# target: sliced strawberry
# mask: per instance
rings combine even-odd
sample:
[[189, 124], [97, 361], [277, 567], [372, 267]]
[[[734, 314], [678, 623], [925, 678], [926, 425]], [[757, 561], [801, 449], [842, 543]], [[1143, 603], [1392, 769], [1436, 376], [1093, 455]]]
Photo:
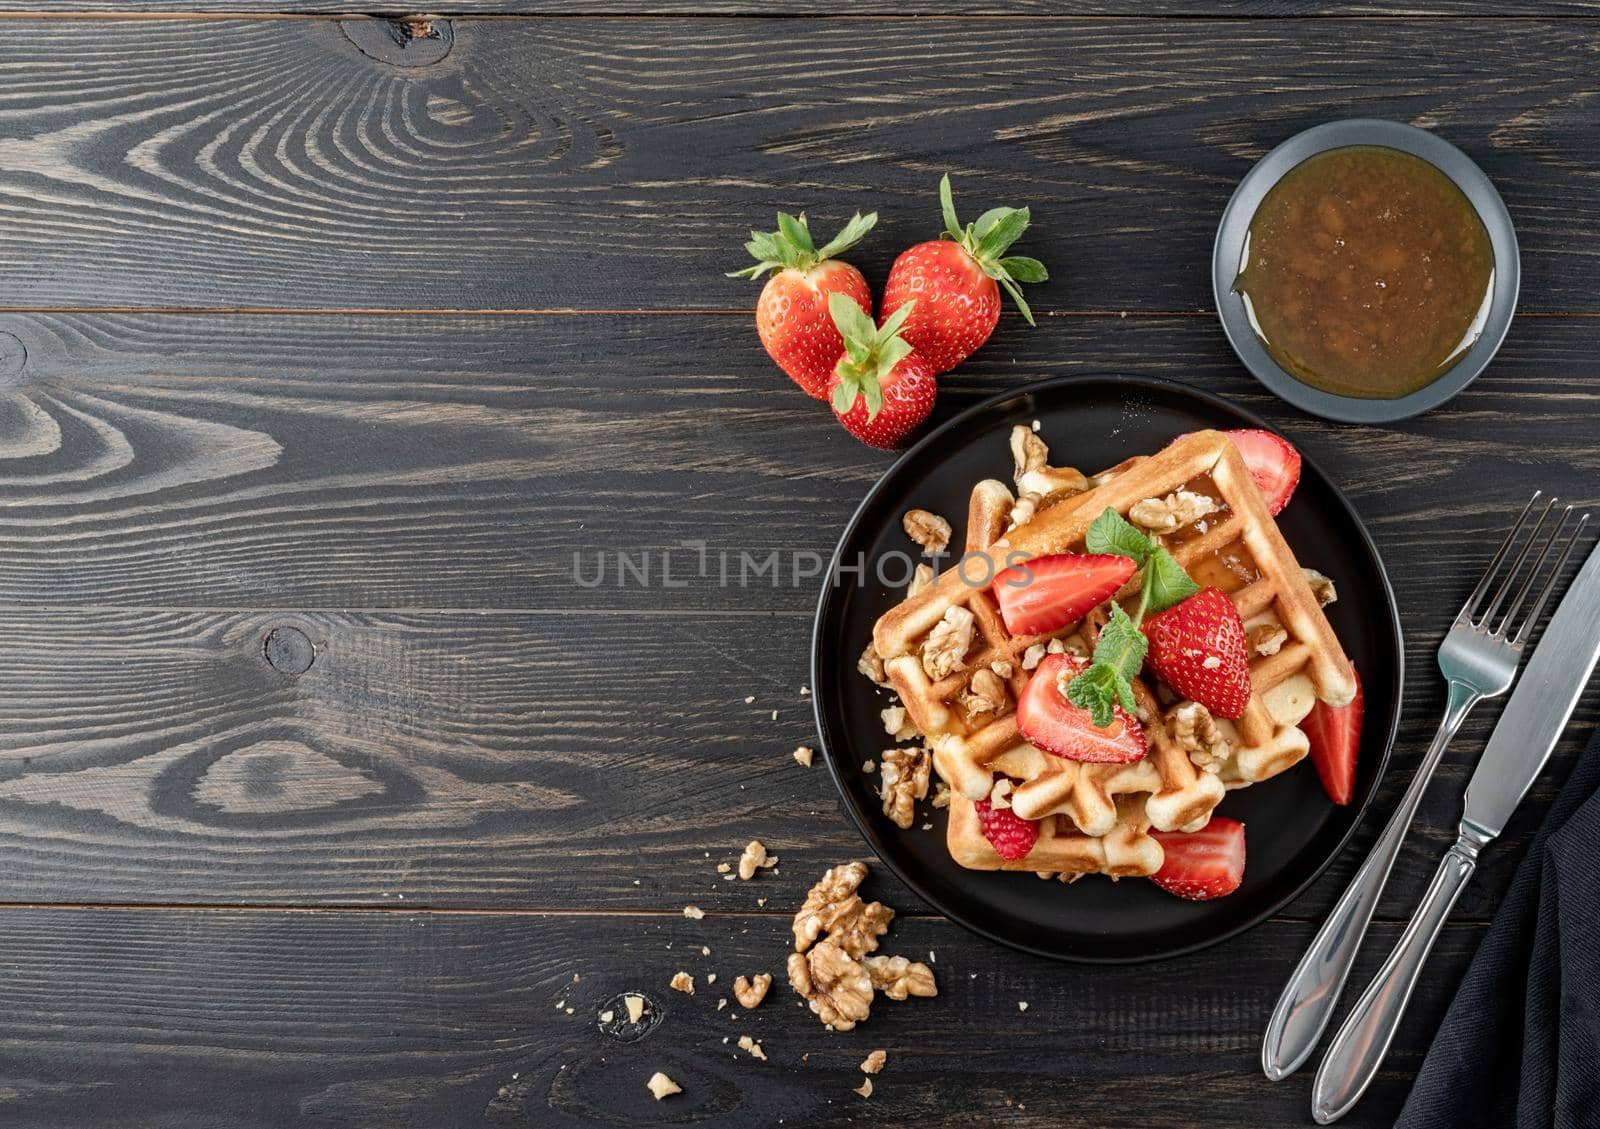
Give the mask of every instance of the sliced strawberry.
[[1240, 453], [1271, 514], [1275, 516], [1287, 505], [1300, 479], [1302, 460], [1298, 451], [1278, 434], [1259, 429], [1239, 429], [1226, 432]]
[[1172, 690], [1205, 706], [1213, 715], [1233, 719], [1241, 717], [1250, 699], [1251, 688], [1245, 628], [1231, 599], [1218, 588], [1205, 588], [1182, 602], [1145, 620], [1143, 629], [1150, 643], [1146, 662]]
[[985, 798], [974, 803], [982, 833], [1002, 858], [1013, 861], [1023, 858], [1031, 851], [1038, 837], [1038, 822], [1021, 818], [1010, 808], [994, 808], [989, 800]]
[[1065, 554], [1045, 555], [998, 572], [992, 587], [1006, 627], [1014, 635], [1023, 636], [1052, 632], [1078, 620], [1095, 607], [1111, 598], [1131, 577], [1137, 565], [1128, 557], [1106, 554]]
[[1245, 824], [1231, 818], [1215, 816], [1199, 832], [1150, 832], [1164, 850], [1164, 865], [1150, 878], [1161, 888], [1179, 897], [1191, 900], [1207, 900], [1227, 895], [1237, 890], [1243, 878], [1246, 857]]
[[1064, 654], [1052, 654], [1045, 657], [1020, 695], [1017, 707], [1017, 725], [1024, 737], [1034, 745], [1068, 759], [1090, 763], [1125, 763], [1141, 759], [1146, 754], [1146, 741], [1140, 722], [1117, 706], [1111, 725], [1103, 729], [1095, 726], [1089, 712], [1069, 702], [1063, 694], [1062, 680], [1068, 681], [1088, 666], [1087, 660]]
[[1356, 695], [1349, 704], [1336, 708], [1319, 701], [1300, 724], [1310, 744], [1310, 756], [1325, 790], [1335, 804], [1346, 805], [1352, 801], [1364, 711], [1364, 692], [1358, 674]]

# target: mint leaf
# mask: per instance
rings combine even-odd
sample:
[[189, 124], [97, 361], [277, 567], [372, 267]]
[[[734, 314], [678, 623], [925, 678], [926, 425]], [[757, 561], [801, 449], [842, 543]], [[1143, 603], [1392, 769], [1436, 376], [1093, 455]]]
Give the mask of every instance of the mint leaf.
[[1168, 609], [1200, 591], [1199, 587], [1187, 574], [1179, 562], [1163, 547], [1154, 551], [1145, 565], [1143, 575], [1144, 596], [1148, 611], [1153, 614]]
[[1086, 533], [1085, 544], [1089, 552], [1099, 554], [1113, 554], [1131, 558], [1141, 567], [1155, 549], [1153, 543], [1130, 524], [1114, 508], [1107, 506], [1091, 524]]
[[1114, 718], [1114, 707], [1121, 695], [1116, 671], [1108, 666], [1096, 663], [1073, 679], [1067, 689], [1067, 698], [1070, 703], [1089, 712], [1094, 725], [1101, 728], [1109, 726]]
[[[1102, 629], [1094, 654], [1095, 664], [1107, 666], [1114, 671], [1122, 683], [1129, 683], [1141, 670], [1149, 642], [1120, 605], [1112, 602], [1110, 619]], [[1126, 703], [1132, 702], [1131, 685], [1127, 690]], [[1133, 709], [1132, 704], [1127, 704], [1126, 708]]]

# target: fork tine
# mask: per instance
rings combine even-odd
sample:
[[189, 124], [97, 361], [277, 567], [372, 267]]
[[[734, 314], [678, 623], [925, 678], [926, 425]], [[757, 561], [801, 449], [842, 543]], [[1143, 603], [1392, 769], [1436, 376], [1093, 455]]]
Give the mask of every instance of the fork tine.
[[[1581, 515], [1573, 532], [1551, 570], [1530, 614], [1521, 624], [1512, 640], [1513, 645], [1521, 645], [1542, 619], [1544, 611], [1556, 585], [1572, 553], [1582, 539], [1590, 516], [1587, 512]], [[1557, 531], [1564, 527], [1571, 512], [1570, 505]]]
[[1553, 496], [1540, 514], [1514, 562], [1506, 571], [1488, 608], [1477, 621], [1476, 626], [1487, 629], [1491, 621], [1498, 616], [1505, 601], [1538, 539], [1545, 523], [1557, 502]]
[[1542, 491], [1535, 490], [1505, 537], [1476, 587], [1468, 598], [1458, 618], [1474, 619], [1473, 613], [1496, 575], [1515, 538], [1536, 501], [1541, 497]]
[[[1508, 602], [1503, 616], [1492, 629], [1491, 634], [1502, 635], [1509, 633], [1529, 594], [1535, 591], [1542, 567], [1549, 558], [1553, 547], [1573, 513], [1573, 506], [1567, 505], [1555, 526], [1531, 558], [1528, 570], [1515, 594]], [[1530, 541], [1528, 549], [1532, 550], [1540, 529], [1536, 528], [1534, 537]]]

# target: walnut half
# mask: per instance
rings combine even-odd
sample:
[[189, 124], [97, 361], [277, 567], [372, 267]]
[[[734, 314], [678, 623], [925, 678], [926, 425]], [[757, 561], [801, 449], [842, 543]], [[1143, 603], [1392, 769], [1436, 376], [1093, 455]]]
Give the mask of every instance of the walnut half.
[[953, 532], [950, 522], [942, 517], [922, 509], [911, 509], [904, 514], [902, 522], [906, 534], [928, 554], [937, 555], [945, 552]]
[[1331, 578], [1314, 569], [1302, 567], [1302, 572], [1319, 605], [1324, 607], [1337, 601], [1338, 597], [1336, 588]]
[[825, 940], [817, 943], [806, 953], [791, 953], [786, 964], [791, 987], [807, 1001], [812, 1011], [827, 1025], [836, 1030], [847, 1031], [869, 1016], [873, 990], [871, 978], [865, 966], [831, 941]]
[[1186, 490], [1181, 490], [1161, 498], [1147, 498], [1134, 504], [1128, 511], [1128, 518], [1133, 523], [1158, 534], [1168, 534], [1213, 512], [1218, 508], [1216, 502], [1208, 496]]
[[926, 797], [928, 791], [931, 763], [931, 757], [924, 749], [894, 748], [881, 753], [881, 796], [884, 813], [900, 828], [909, 830], [914, 820], [914, 803]]
[[1170, 734], [1174, 741], [1187, 752], [1192, 763], [1206, 771], [1217, 772], [1221, 761], [1231, 753], [1231, 746], [1208, 709], [1200, 703], [1189, 701], [1179, 704], [1166, 714]]
[[873, 987], [881, 991], [892, 1000], [903, 1001], [909, 996], [928, 997], [937, 996], [937, 988], [933, 972], [929, 966], [920, 962], [913, 962], [902, 956], [873, 956], [866, 959], [865, 964]]

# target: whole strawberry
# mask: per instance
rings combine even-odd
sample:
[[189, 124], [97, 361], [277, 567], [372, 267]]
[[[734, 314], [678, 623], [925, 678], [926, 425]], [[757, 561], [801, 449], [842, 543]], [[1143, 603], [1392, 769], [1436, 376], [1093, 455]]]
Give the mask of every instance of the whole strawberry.
[[1147, 663], [1176, 692], [1201, 704], [1216, 716], [1235, 719], [1243, 715], [1251, 693], [1246, 632], [1232, 600], [1218, 588], [1205, 588], [1170, 608], [1143, 621], [1143, 631], [1149, 641]]
[[916, 304], [908, 303], [877, 328], [868, 315], [848, 297], [836, 293], [829, 298], [829, 310], [843, 337], [845, 354], [837, 364], [829, 389], [833, 412], [847, 431], [869, 445], [884, 449], [897, 449], [926, 420], [933, 407], [937, 390], [934, 368], [901, 337], [900, 328]]
[[881, 316], [886, 319], [912, 299], [918, 308], [902, 330], [904, 336], [941, 374], [957, 365], [988, 340], [998, 321], [1000, 309], [999, 287], [1004, 286], [1030, 325], [1035, 322], [1018, 284], [1044, 282], [1049, 275], [1040, 261], [1022, 256], [1002, 257], [1029, 226], [1029, 209], [993, 208], [963, 229], [957, 220], [948, 174], [941, 181], [939, 191], [945, 225], [944, 238], [915, 245], [901, 254], [892, 266], [883, 294]]
[[777, 232], [753, 232], [745, 248], [758, 260], [755, 266], [729, 273], [729, 277], [758, 278], [770, 270], [776, 271], [763, 288], [756, 310], [757, 331], [772, 360], [813, 398], [826, 400], [829, 381], [845, 347], [842, 338], [828, 311], [829, 296], [837, 292], [848, 297], [870, 316], [872, 303], [869, 287], [858, 269], [833, 257], [857, 243], [876, 223], [876, 213], [854, 215], [840, 233], [818, 250], [814, 245], [804, 214], [798, 217], [779, 212]]

